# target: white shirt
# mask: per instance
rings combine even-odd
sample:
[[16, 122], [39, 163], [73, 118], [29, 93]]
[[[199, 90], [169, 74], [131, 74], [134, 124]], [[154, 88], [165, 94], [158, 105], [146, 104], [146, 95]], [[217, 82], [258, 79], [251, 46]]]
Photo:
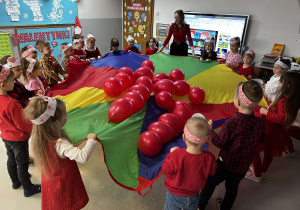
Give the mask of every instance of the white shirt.
[[70, 160], [74, 160], [81, 163], [84, 163], [88, 161], [92, 153], [97, 145], [97, 141], [93, 139], [88, 139], [85, 146], [81, 149], [77, 147], [74, 147], [70, 142], [65, 139], [61, 139], [61, 138], [57, 140], [55, 147], [57, 153], [59, 157], [64, 158], [69, 158]]
[[267, 83], [265, 89], [266, 97], [268, 101], [274, 101], [278, 92], [279, 92], [279, 81], [280, 77], [276, 77], [276, 75], [273, 75]]

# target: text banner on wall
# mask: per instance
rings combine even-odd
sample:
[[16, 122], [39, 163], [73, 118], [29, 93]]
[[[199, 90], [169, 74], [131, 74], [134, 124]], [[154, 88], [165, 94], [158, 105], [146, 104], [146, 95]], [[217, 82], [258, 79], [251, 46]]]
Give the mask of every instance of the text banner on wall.
[[74, 24], [75, 18], [77, 15], [77, 6], [76, 1], [72, 0], [51, 0], [53, 1], [47, 0], [0, 0], [0, 12], [1, 16], [0, 21], [0, 27], [15, 26], [35, 25], [54, 24]]
[[[15, 44], [19, 44], [20, 50], [26, 45], [30, 45], [34, 46], [37, 40], [40, 39], [47, 40], [45, 41], [49, 42], [52, 49], [53, 50], [52, 55], [53, 56], [60, 62], [63, 56], [63, 53], [59, 51], [59, 48], [61, 44], [66, 42], [68, 43], [72, 43], [72, 36], [71, 27], [64, 27], [58, 28], [60, 27], [56, 28], [43, 28], [21, 29], [16, 29], [16, 34], [12, 34], [12, 38]], [[39, 51], [38, 55], [40, 59], [41, 55]]]

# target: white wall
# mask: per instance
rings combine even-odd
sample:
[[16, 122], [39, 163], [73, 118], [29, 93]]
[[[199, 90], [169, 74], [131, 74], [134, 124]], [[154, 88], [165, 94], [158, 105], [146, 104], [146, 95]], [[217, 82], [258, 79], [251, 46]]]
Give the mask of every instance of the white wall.
[[191, 11], [215, 14], [241, 14], [250, 15], [250, 21], [248, 27], [245, 44], [255, 51], [256, 55], [255, 61], [259, 62], [262, 57], [265, 53], [270, 53], [274, 43], [281, 43], [286, 45], [283, 54], [286, 56], [300, 57], [300, 30], [299, 26], [300, 14], [300, 0], [220, 0], [156, 0], [154, 8], [154, 37], [156, 34], [156, 23], [170, 23], [174, 22], [174, 13], [177, 9], [181, 9], [184, 11]]

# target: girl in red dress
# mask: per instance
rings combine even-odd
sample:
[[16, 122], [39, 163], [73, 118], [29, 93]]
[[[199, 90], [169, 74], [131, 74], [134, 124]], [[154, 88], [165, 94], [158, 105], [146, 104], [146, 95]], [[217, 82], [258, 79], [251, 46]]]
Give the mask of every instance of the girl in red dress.
[[242, 75], [248, 80], [252, 79], [253, 77], [254, 71], [254, 67], [252, 65], [253, 60], [254, 62], [255, 55], [254, 51], [250, 49], [250, 50], [245, 53], [243, 60], [244, 63], [239, 63], [238, 69], [238, 73], [241, 75]]
[[158, 51], [157, 46], [158, 44], [155, 38], [153, 37], [152, 37], [147, 41], [146, 45], [146, 49], [147, 47], [145, 54], [146, 55], [152, 55], [156, 53]]
[[102, 56], [99, 50], [95, 45], [96, 41], [95, 37], [91, 34], [88, 34], [86, 38], [86, 40], [87, 46], [85, 52], [86, 50], [86, 54], [87, 52], [86, 58], [90, 60], [100, 59]]
[[82, 163], [86, 162], [90, 157], [97, 143], [95, 134], [88, 134], [86, 145], [81, 149], [73, 146], [70, 142], [68, 137], [62, 128], [65, 124], [67, 120], [66, 108], [64, 102], [60, 100], [44, 96], [37, 96], [32, 99], [24, 110], [25, 114], [33, 123], [33, 127], [31, 141], [31, 145], [35, 160], [38, 166], [41, 168], [42, 174], [41, 186], [42, 190], [42, 200], [41, 205], [43, 210], [48, 209], [61, 209], [70, 210], [83, 208], [88, 202], [89, 199], [82, 180], [76, 161]]
[[[285, 72], [281, 77], [279, 81], [279, 87], [280, 91], [275, 100], [270, 106], [269, 109], [263, 108], [260, 109], [260, 113], [265, 116], [265, 140], [259, 146], [254, 158], [253, 163], [253, 168], [250, 168], [245, 177], [256, 182], [262, 182], [262, 178], [261, 173], [265, 173], [268, 169], [271, 164], [274, 157], [278, 157], [282, 155], [285, 150], [285, 147], [290, 139], [286, 128], [289, 128], [295, 120], [298, 112], [300, 108], [300, 95], [298, 92], [300, 89], [300, 74], [297, 72]], [[264, 153], [264, 157], [262, 163], [261, 161], [259, 153], [263, 151]], [[250, 171], [254, 169], [254, 172]]]

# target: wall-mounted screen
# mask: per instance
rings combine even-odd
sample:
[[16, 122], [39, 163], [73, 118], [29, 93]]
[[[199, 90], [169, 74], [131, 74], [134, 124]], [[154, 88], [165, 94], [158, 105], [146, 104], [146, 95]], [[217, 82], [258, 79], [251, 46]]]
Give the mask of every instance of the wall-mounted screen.
[[[249, 15], [227, 15], [207, 14], [192, 12], [185, 12], [185, 22], [190, 25], [194, 48], [197, 55], [200, 55], [200, 51], [203, 50], [204, 43], [206, 36], [215, 37], [215, 46], [214, 50], [217, 51], [217, 58], [224, 58], [226, 53], [226, 52], [230, 51], [230, 46], [229, 39], [235, 37], [240, 37], [241, 41], [241, 45], [240, 49], [242, 50], [244, 45], [245, 37], [248, 23], [249, 19]], [[188, 52], [191, 53], [190, 47]]]

